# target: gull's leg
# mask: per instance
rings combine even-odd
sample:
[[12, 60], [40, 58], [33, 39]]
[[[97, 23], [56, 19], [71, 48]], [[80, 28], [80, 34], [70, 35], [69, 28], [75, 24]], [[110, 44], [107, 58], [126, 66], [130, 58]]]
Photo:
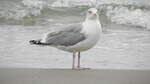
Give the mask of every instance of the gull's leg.
[[76, 52], [73, 52], [73, 60], [72, 65], [72, 69], [75, 69], [75, 62]]
[[80, 65], [80, 61], [81, 57], [80, 52], [78, 52], [78, 63], [77, 68], [80, 70], [91, 69], [89, 68], [81, 67]]
[[78, 52], [78, 64], [77, 68], [80, 69], [80, 52]]

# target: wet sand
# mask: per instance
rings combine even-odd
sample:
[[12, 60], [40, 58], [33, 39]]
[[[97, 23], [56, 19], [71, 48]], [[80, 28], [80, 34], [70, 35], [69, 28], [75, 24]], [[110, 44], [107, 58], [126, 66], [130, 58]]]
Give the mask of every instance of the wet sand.
[[78, 70], [60, 69], [0, 69], [0, 84], [150, 84], [150, 70], [106, 70], [102, 69], [98, 70]]

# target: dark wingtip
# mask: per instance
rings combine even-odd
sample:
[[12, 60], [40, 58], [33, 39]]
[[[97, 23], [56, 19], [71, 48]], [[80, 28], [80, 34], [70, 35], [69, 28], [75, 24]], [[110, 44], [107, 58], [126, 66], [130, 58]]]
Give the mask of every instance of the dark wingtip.
[[32, 45], [36, 43], [36, 41], [35, 40], [31, 40], [28, 42]]
[[29, 42], [32, 46], [34, 44], [38, 45], [43, 44], [39, 41], [41, 40], [31, 40]]

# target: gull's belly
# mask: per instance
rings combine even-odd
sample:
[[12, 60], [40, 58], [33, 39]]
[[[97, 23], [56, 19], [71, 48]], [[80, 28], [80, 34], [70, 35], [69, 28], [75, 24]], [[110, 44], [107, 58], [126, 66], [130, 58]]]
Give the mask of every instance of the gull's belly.
[[72, 46], [73, 50], [78, 51], [85, 51], [91, 48], [98, 42], [99, 38], [98, 33], [96, 36], [96, 34], [92, 36], [87, 38], [87, 39], [82, 42], [79, 43], [74, 46]]

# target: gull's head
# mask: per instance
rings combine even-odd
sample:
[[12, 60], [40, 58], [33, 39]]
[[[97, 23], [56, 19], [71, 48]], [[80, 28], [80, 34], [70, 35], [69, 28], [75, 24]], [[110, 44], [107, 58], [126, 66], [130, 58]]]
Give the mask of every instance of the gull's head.
[[88, 10], [86, 15], [86, 19], [91, 20], [97, 20], [99, 17], [97, 12], [99, 11], [95, 8], [91, 8], [89, 9]]

